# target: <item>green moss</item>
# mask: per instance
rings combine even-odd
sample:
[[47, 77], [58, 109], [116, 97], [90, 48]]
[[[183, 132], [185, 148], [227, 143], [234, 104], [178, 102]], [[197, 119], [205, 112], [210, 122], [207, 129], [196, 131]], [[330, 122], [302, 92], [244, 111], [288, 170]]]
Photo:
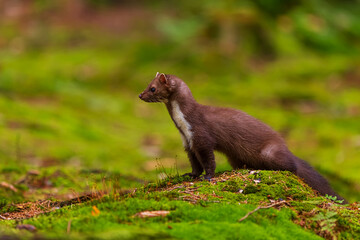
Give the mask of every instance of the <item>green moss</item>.
[[[78, 205], [68, 206], [52, 212], [40, 215], [34, 218], [19, 221], [22, 223], [36, 226], [40, 235], [50, 237], [55, 235], [66, 238], [65, 232], [70, 221], [71, 223], [71, 238], [95, 237], [105, 239], [120, 235], [126, 239], [135, 239], [136, 237], [153, 238], [209, 239], [214, 237], [218, 239], [249, 238], [259, 239], [268, 238], [285, 239], [291, 237], [297, 239], [320, 239], [317, 235], [308, 230], [304, 230], [301, 226], [305, 226], [321, 236], [341, 236], [345, 238], [352, 238], [359, 233], [358, 205], [354, 205], [350, 208], [335, 204], [328, 199], [317, 196], [295, 176], [288, 172], [268, 171], [259, 171], [255, 174], [248, 170], [220, 173], [211, 181], [183, 181], [183, 177], [177, 176], [171, 177], [154, 184], [148, 184], [138, 188], [136, 192], [121, 197], [111, 194], [102, 198]], [[281, 206], [279, 210], [273, 208], [267, 209], [260, 209], [243, 221], [237, 221], [259, 205], [268, 205], [280, 198], [286, 200], [287, 204]], [[164, 217], [144, 218], [137, 217], [136, 214], [145, 211], [159, 211], [159, 210], [171, 212]], [[14, 222], [0, 222], [0, 226], [7, 228], [13, 226]], [[92, 206], [96, 206], [100, 211], [99, 215], [92, 215]], [[305, 197], [305, 201], [291, 196], [292, 192]], [[286, 188], [288, 191], [279, 191]]]
[[255, 184], [250, 184], [246, 186], [244, 190], [244, 194], [252, 194], [256, 193], [260, 191], [260, 186], [256, 186]]
[[241, 187], [243, 186], [237, 182], [233, 180], [228, 180], [230, 181], [225, 182], [224, 186], [222, 190], [232, 192], [237, 192], [241, 191]]

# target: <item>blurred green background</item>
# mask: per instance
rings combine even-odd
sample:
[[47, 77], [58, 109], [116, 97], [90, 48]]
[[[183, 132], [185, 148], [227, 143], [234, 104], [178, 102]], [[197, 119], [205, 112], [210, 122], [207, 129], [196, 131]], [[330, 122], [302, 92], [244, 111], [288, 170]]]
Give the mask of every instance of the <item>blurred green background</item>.
[[[35, 0], [2, 0], [0, 4], [0, 156], [1, 180], [10, 181], [12, 172], [20, 172], [24, 169], [85, 169], [113, 171], [147, 180], [156, 180], [162, 167], [185, 174], [191, 168], [182, 147], [181, 139], [164, 106], [160, 104], [148, 104], [140, 101], [137, 96], [153, 78], [157, 71], [177, 75], [188, 84], [197, 100], [201, 103], [238, 108], [263, 121], [282, 133], [293, 153], [309, 162], [330, 180], [335, 189], [351, 201], [360, 199], [360, 15], [360, 0], [319, 0], [305, 1], [301, 0], [195, 1]], [[231, 169], [223, 156], [217, 154], [217, 172]]]

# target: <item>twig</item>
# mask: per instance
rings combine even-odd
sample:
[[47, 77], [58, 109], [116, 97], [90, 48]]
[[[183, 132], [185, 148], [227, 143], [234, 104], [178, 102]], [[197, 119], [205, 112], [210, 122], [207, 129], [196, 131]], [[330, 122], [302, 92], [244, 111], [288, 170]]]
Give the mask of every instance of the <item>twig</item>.
[[67, 227], [67, 234], [70, 234], [71, 228], [71, 224], [72, 222], [71, 218], [68, 222]]
[[0, 219], [7, 220], [8, 220], [10, 219], [5, 217], [1, 215], [0, 214]]
[[286, 201], [284, 200], [276, 203], [275, 203], [265, 206], [259, 206], [253, 210], [247, 213], [245, 216], [238, 220], [238, 222], [240, 222], [244, 220], [250, 216], [252, 214], [261, 209], [265, 209], [270, 208], [275, 206], [280, 205], [284, 203], [286, 203]]
[[13, 186], [13, 185], [3, 181], [3, 182], [0, 183], [0, 187], [3, 187], [9, 189], [14, 192], [18, 192], [18, 189]]

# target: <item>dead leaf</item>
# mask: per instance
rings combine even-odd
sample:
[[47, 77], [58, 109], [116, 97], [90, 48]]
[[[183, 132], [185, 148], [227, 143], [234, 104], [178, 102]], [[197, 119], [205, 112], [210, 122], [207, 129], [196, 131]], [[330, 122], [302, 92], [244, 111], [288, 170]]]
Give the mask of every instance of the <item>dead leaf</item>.
[[95, 206], [92, 207], [93, 211], [92, 209], [91, 214], [95, 217], [96, 217], [100, 214], [100, 210]]
[[11, 190], [14, 192], [18, 192], [17, 187], [16, 189], [13, 185], [3, 181], [3, 182], [0, 183], [0, 186]]
[[36, 176], [40, 175], [40, 172], [37, 170], [29, 170], [27, 173], [27, 175], [32, 175]]
[[159, 211], [148, 211], [140, 212], [134, 215], [134, 217], [139, 217], [143, 218], [150, 217], [159, 217], [159, 216], [163, 217], [169, 214], [171, 212], [169, 211], [165, 211], [161, 210]]

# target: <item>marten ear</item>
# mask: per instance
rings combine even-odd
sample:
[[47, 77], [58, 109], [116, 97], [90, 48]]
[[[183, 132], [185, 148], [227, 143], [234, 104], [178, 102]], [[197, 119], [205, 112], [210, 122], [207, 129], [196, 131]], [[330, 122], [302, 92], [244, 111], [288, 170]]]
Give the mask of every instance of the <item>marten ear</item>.
[[160, 72], [157, 72], [155, 77], [158, 77], [159, 73]]
[[161, 73], [159, 77], [159, 79], [160, 83], [165, 84], [169, 83], [168, 82], [168, 80], [165, 74], [163, 73]]

